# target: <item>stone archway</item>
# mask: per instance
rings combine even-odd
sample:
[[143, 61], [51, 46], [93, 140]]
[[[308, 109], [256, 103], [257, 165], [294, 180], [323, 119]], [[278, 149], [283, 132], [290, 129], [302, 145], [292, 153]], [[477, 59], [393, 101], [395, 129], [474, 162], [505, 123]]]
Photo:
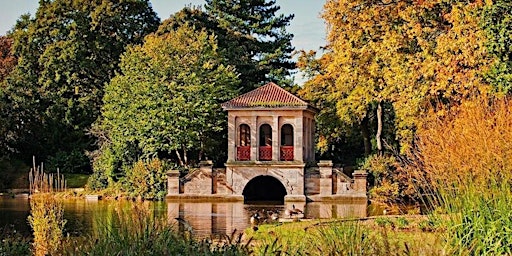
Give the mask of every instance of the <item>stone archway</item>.
[[286, 189], [281, 182], [277, 179], [271, 176], [265, 175], [255, 177], [248, 182], [244, 188], [242, 195], [244, 196], [244, 203], [256, 203], [260, 202], [271, 203], [275, 203], [284, 204], [284, 198], [287, 194]]

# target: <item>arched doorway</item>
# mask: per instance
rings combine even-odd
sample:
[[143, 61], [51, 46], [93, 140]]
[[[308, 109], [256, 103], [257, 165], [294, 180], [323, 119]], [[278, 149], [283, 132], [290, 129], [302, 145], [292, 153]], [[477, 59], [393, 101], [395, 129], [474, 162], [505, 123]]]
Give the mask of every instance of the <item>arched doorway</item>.
[[265, 176], [261, 175], [263, 176], [258, 176], [250, 180], [245, 187], [242, 193], [244, 197], [244, 203], [248, 203], [252, 204], [256, 203], [275, 204], [284, 204], [284, 197], [287, 193], [285, 188], [281, 182], [277, 179], [271, 176]]

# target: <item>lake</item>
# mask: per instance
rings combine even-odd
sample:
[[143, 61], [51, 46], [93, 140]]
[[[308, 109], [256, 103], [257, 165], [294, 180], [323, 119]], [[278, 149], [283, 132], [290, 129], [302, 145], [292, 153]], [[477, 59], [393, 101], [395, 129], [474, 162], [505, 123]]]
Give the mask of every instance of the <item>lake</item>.
[[[279, 212], [279, 217], [285, 220], [290, 219], [285, 213], [286, 209], [298, 208], [304, 211], [304, 219], [321, 219], [351, 217], [364, 217], [373, 211], [368, 207], [366, 201], [360, 201], [320, 202], [301, 203], [297, 202], [281, 204], [274, 204], [262, 202], [255, 204], [245, 204], [241, 202], [180, 202], [172, 201], [146, 202], [156, 216], [166, 217], [170, 223], [183, 229], [183, 225], [190, 226], [196, 235], [204, 237], [231, 234], [234, 230], [241, 231], [251, 226], [250, 217], [257, 212], [261, 215], [265, 212]], [[118, 208], [130, 209], [133, 202], [125, 200], [116, 201], [112, 200], [102, 200], [94, 201], [82, 199], [67, 199], [62, 200], [64, 208], [64, 217], [67, 221], [64, 232], [72, 236], [86, 234], [94, 231], [95, 225], [115, 214]], [[31, 234], [27, 219], [30, 209], [29, 199], [4, 197], [0, 197], [0, 227], [7, 227], [23, 234]]]

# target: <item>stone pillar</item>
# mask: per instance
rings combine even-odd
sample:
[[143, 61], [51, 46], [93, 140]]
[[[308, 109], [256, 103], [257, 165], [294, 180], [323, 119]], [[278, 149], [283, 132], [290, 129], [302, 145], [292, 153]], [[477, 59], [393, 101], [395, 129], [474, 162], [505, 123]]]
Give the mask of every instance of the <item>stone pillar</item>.
[[167, 173], [167, 195], [175, 195], [179, 194], [179, 189], [180, 183], [179, 178], [180, 174], [178, 170], [172, 170], [168, 172]]
[[228, 113], [228, 157], [227, 161], [235, 161], [236, 159], [236, 131], [237, 131], [235, 115]]
[[272, 160], [275, 161], [279, 161], [280, 159], [280, 133], [279, 120], [279, 116], [275, 116], [273, 117], [272, 130]]
[[256, 115], [255, 115], [251, 117], [250, 129], [251, 143], [251, 147], [250, 160], [252, 160], [253, 161], [258, 159], [258, 149], [259, 143], [258, 141], [259, 129]]
[[354, 190], [357, 192], [365, 193], [366, 195], [367, 189], [367, 172], [363, 170], [356, 170], [358, 171], [354, 171], [353, 175], [354, 181]]
[[204, 182], [203, 186], [202, 191], [209, 191], [210, 194], [213, 194], [213, 180], [214, 182], [213, 176], [213, 172], [212, 168], [213, 166], [213, 162], [210, 160], [206, 160], [204, 161], [200, 161], [200, 170], [206, 177], [210, 177], [210, 181], [208, 182]]
[[333, 173], [332, 168], [333, 164], [331, 160], [322, 160], [318, 163], [320, 175], [320, 185], [319, 194], [322, 195], [331, 195], [333, 194], [332, 179], [333, 175], [331, 174]]
[[298, 115], [295, 119], [294, 136], [294, 158], [295, 160], [304, 161], [304, 155], [303, 153], [305, 145], [304, 144], [304, 132], [303, 117]]

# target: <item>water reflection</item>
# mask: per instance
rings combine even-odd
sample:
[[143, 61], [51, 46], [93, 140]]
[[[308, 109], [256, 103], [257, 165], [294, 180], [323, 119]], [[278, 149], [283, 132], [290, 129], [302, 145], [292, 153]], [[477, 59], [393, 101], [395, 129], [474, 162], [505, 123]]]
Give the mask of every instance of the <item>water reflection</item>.
[[[237, 203], [195, 202], [167, 202], [167, 213], [169, 220], [179, 226], [182, 230], [186, 230], [186, 226], [190, 225], [196, 235], [203, 236], [207, 236], [211, 235], [216, 236], [230, 234], [235, 231], [242, 231], [251, 226], [250, 219], [255, 213], [264, 214], [267, 212], [277, 212], [282, 221], [290, 217], [285, 214], [286, 209], [298, 208], [304, 212], [304, 217], [309, 219], [328, 218], [363, 217], [367, 216], [367, 208], [366, 201], [347, 201], [345, 202], [332, 202], [292, 203], [285, 203], [284, 205], [266, 204], [244, 204], [241, 202]], [[177, 219], [186, 221], [186, 224], [180, 223]], [[263, 219], [266, 221], [269, 219], [266, 215]]]
[[[282, 219], [288, 218], [285, 213], [286, 209], [290, 209], [294, 206], [304, 212], [304, 217], [309, 219], [326, 218], [363, 217], [367, 215], [367, 206], [365, 201], [327, 202], [295, 203], [275, 204], [260, 202], [256, 204], [245, 204], [241, 202], [149, 202], [151, 208], [155, 215], [165, 217], [173, 224], [182, 230], [186, 229], [183, 223], [178, 222], [177, 218], [186, 222], [194, 230], [194, 234], [202, 237], [211, 235], [216, 236], [230, 234], [236, 230], [240, 232], [251, 226], [250, 218], [254, 213], [277, 212]], [[114, 215], [119, 208], [130, 211], [133, 201], [110, 201], [106, 200], [94, 201], [89, 201], [81, 199], [63, 200], [64, 210], [64, 217], [67, 221], [65, 231], [71, 235], [92, 234], [99, 226], [107, 223], [115, 225], [112, 221]], [[29, 199], [9, 198], [0, 198], [0, 227], [9, 227], [25, 234], [30, 234], [30, 228], [27, 221], [30, 209]]]

